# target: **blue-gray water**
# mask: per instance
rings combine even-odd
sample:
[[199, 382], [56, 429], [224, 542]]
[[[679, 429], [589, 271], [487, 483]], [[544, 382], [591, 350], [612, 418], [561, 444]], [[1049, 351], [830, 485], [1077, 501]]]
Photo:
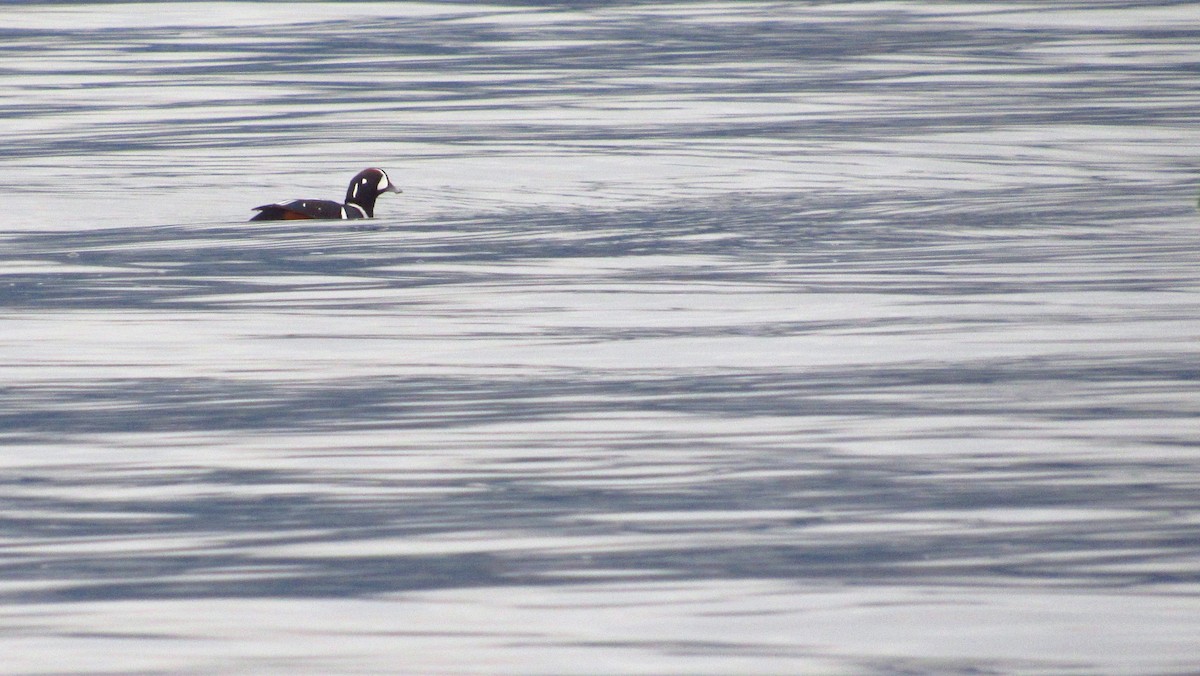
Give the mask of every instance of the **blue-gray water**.
[[[0, 487], [0, 673], [165, 673], [1190, 673], [1200, 665], [1200, 180], [1200, 4], [1104, 1], [1083, 3], [509, 3], [8, 3], [0, 9]], [[351, 174], [371, 164], [386, 168], [405, 193], [382, 197], [373, 222], [245, 223], [255, 205], [296, 197], [341, 197]]]

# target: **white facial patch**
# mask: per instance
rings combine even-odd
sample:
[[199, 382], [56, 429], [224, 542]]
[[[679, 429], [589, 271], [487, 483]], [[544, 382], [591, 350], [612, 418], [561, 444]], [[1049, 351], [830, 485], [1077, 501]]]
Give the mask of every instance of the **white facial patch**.
[[380, 171], [381, 177], [378, 184], [377, 188], [377, 192], [382, 192], [386, 190], [389, 186], [390, 182], [387, 176], [384, 172]]

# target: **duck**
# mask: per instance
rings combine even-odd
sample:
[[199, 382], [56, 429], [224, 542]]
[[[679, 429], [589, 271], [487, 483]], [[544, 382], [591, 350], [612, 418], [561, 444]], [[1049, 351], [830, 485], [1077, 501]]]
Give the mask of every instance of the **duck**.
[[309, 199], [297, 199], [255, 207], [253, 210], [259, 212], [249, 220], [253, 221], [312, 219], [350, 219], [373, 218], [376, 199], [382, 194], [387, 192], [398, 193], [403, 192], [391, 182], [386, 172], [378, 168], [368, 168], [360, 172], [350, 181], [344, 202], [340, 203], [333, 200]]

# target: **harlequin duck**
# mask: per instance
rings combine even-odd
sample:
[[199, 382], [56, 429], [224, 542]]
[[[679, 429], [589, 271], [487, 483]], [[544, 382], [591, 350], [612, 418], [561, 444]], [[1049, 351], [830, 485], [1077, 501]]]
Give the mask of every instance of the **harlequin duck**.
[[250, 221], [272, 220], [315, 219], [349, 219], [372, 218], [375, 202], [378, 196], [385, 192], [401, 193], [400, 189], [393, 185], [384, 171], [376, 168], [368, 168], [356, 175], [349, 184], [344, 205], [331, 200], [301, 199], [255, 207], [258, 212]]

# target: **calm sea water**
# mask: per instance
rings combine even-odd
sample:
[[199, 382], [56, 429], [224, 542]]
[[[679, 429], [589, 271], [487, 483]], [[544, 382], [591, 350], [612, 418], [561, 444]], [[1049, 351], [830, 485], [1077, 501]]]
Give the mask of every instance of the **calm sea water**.
[[[0, 9], [0, 444], [0, 673], [1188, 673], [1200, 668], [1200, 143], [1200, 4], [1102, 1], [1082, 3], [510, 3], [10, 2]], [[374, 222], [245, 223], [255, 205], [296, 197], [341, 197], [352, 174], [381, 165], [406, 192], [381, 198]]]

